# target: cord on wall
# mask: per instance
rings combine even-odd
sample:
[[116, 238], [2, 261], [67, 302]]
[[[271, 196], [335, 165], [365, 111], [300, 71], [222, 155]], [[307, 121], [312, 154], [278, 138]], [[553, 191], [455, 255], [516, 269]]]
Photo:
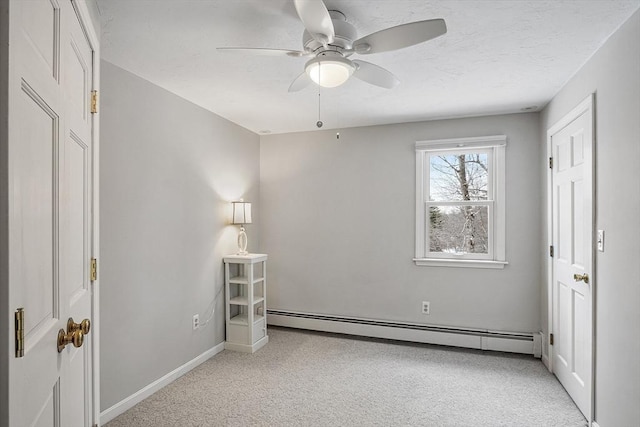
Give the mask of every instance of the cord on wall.
[[211, 312], [205, 321], [197, 326], [196, 330], [204, 329], [207, 325], [213, 318], [215, 311], [215, 306], [218, 299], [221, 293], [224, 288], [224, 286], [220, 286], [213, 299], [204, 314], [208, 313], [210, 310]]

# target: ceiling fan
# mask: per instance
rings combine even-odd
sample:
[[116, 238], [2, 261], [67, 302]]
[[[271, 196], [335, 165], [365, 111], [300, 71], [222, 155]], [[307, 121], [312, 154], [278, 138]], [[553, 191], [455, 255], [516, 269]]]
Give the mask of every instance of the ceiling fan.
[[355, 27], [347, 22], [344, 14], [336, 10], [329, 11], [322, 0], [293, 0], [296, 10], [305, 28], [303, 35], [303, 51], [281, 49], [225, 47], [217, 49], [222, 51], [247, 52], [253, 54], [311, 58], [305, 65], [305, 71], [296, 78], [289, 87], [289, 92], [299, 91], [313, 82], [323, 87], [336, 87], [344, 83], [352, 76], [373, 85], [390, 89], [400, 83], [397, 77], [384, 68], [365, 61], [348, 59], [354, 54], [365, 55], [396, 50], [421, 43], [445, 34], [447, 30], [444, 19], [437, 19], [418, 21], [392, 27], [358, 38]]

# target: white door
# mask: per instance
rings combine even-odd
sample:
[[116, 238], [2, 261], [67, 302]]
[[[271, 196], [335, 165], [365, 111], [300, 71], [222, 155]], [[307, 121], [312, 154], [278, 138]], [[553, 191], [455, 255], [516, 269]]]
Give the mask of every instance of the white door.
[[552, 330], [554, 341], [552, 351], [552, 367], [553, 371], [587, 419], [591, 420], [592, 384], [592, 352], [593, 242], [593, 123], [591, 97], [549, 132], [553, 160], [552, 175], [552, 234], [554, 254], [552, 265]]
[[85, 319], [93, 320], [90, 269], [93, 221], [92, 214], [92, 121], [90, 106], [93, 77], [93, 52], [71, 0], [11, 0], [10, 7], [9, 145], [9, 271], [11, 308], [24, 308], [24, 355], [10, 358], [10, 426], [31, 426], [83, 427], [93, 425], [92, 333], [85, 334], [82, 346], [68, 345], [59, 352], [57, 342], [59, 330], [67, 331], [69, 317], [78, 323]]

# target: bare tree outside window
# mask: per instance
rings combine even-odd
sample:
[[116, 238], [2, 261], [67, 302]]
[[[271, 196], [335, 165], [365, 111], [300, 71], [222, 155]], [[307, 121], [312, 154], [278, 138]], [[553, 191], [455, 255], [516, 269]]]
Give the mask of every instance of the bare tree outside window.
[[488, 154], [484, 152], [469, 152], [463, 153], [430, 155], [429, 161], [430, 170], [429, 179], [429, 251], [456, 254], [489, 254], [489, 205], [485, 202], [489, 200], [489, 187]]
[[421, 266], [501, 269], [506, 265], [505, 237], [506, 233], [505, 206], [506, 172], [505, 168], [507, 139], [505, 135], [416, 141], [416, 203], [415, 264]]

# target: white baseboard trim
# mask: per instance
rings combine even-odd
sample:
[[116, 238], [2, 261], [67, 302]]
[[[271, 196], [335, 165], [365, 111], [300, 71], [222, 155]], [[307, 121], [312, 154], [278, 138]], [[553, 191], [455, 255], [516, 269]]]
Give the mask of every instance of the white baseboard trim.
[[543, 347], [543, 336], [542, 332], [538, 332], [533, 334], [534, 346], [533, 350], [534, 352], [534, 357], [536, 358], [540, 358], [542, 357]]
[[548, 370], [550, 373], [551, 371], [550, 365], [549, 363], [549, 359], [547, 354], [543, 354], [541, 358], [541, 360], [544, 365]]
[[441, 345], [486, 350], [536, 355], [533, 333], [507, 332], [465, 328], [446, 327], [398, 322], [382, 321], [370, 319], [354, 318], [275, 310], [267, 310], [267, 321], [269, 325], [361, 336]]
[[591, 427], [600, 427], [598, 423], [596, 421], [592, 421], [591, 423]]
[[109, 408], [101, 412], [99, 425], [107, 423], [142, 401], [164, 387], [217, 354], [224, 350], [224, 341], [167, 374]]

